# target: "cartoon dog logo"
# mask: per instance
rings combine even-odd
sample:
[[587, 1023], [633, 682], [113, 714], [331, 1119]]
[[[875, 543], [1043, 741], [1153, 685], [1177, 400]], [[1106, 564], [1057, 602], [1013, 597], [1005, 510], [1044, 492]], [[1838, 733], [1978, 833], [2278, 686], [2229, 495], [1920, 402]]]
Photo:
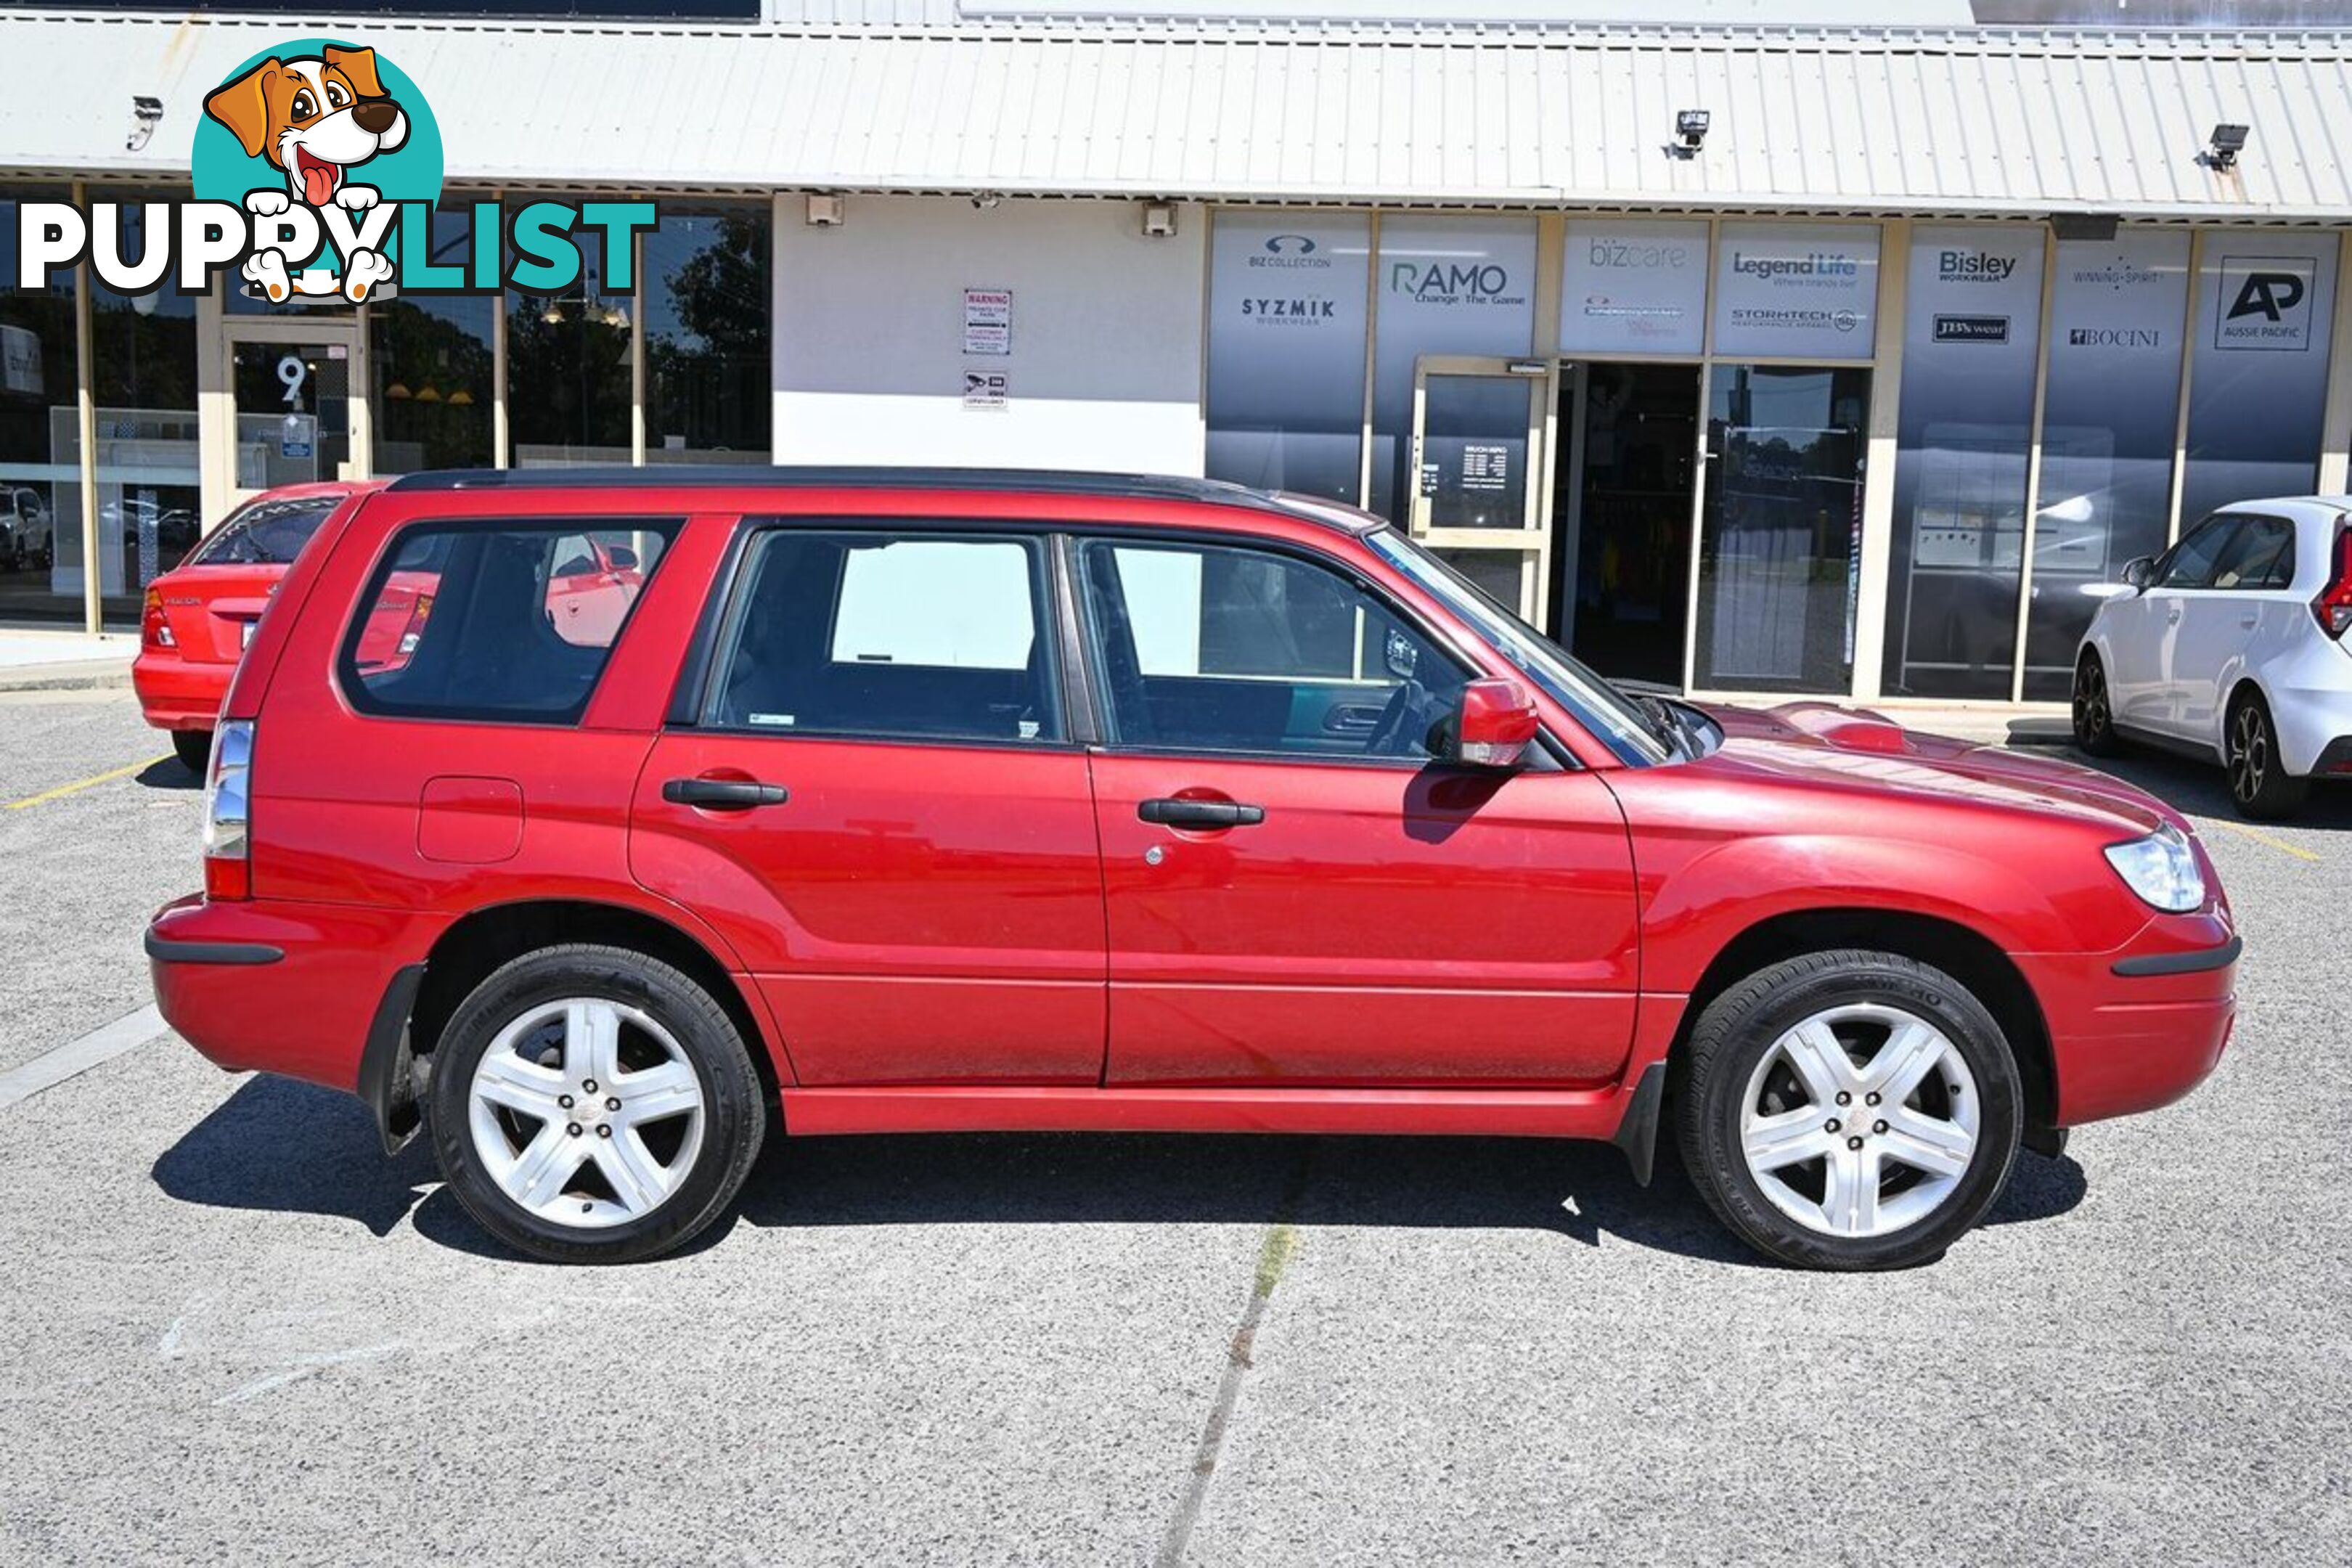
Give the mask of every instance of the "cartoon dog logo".
[[[358, 213], [377, 204], [379, 190], [349, 179], [349, 170], [403, 145], [409, 133], [409, 118], [381, 85], [374, 50], [324, 45], [320, 55], [267, 59], [207, 95], [205, 111], [236, 136], [247, 157], [261, 156], [287, 175], [285, 190], [264, 187], [247, 192], [243, 204], [259, 216], [283, 214], [296, 199], [316, 209], [333, 205]], [[290, 279], [283, 253], [264, 248], [247, 259], [242, 273], [279, 303], [293, 294], [339, 291], [331, 273]], [[389, 257], [362, 248], [346, 257], [339, 289], [355, 303], [394, 271]]]

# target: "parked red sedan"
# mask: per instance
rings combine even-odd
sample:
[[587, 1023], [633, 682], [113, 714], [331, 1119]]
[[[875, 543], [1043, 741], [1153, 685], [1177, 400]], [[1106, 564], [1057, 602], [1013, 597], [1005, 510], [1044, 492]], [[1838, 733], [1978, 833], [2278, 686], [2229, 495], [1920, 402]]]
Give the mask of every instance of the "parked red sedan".
[[202, 773], [211, 745], [213, 731], [234, 670], [288, 568], [332, 510], [349, 498], [380, 489], [384, 481], [322, 481], [265, 491], [238, 508], [176, 567], [153, 580], [144, 596], [141, 650], [131, 672], [147, 723], [171, 732], [175, 752], [190, 770]]
[[[1818, 702], [1760, 714], [1630, 696], [1594, 676], [1398, 531], [1351, 509], [1191, 479], [772, 469], [414, 475], [337, 511], [290, 572], [227, 697], [206, 795], [203, 893], [160, 910], [145, 938], [163, 1016], [209, 1058], [357, 1092], [392, 1149], [424, 1126], [457, 1199], [513, 1247], [556, 1260], [642, 1259], [682, 1244], [726, 1212], [766, 1135], [1054, 1129], [1535, 1135], [1613, 1140], [1645, 1182], [1661, 1136], [1731, 1229], [1774, 1258], [1832, 1269], [1897, 1267], [1938, 1256], [1997, 1201], [2021, 1146], [2053, 1152], [2069, 1127], [2176, 1100], [2214, 1068], [2231, 1026], [2240, 939], [2208, 856], [2179, 812], [2098, 772], [1924, 734]], [[373, 627], [410, 627], [384, 658]]]

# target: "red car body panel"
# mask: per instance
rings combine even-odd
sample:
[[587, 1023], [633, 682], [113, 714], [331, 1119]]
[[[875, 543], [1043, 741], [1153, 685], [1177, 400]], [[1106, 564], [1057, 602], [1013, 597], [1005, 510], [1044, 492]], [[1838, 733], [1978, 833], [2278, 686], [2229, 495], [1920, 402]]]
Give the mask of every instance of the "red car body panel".
[[[774, 1066], [791, 1132], [1046, 1128], [1612, 1135], [1685, 1024], [1687, 1000], [1730, 942], [1779, 916], [1874, 910], [1963, 926], [2010, 956], [2049, 1034], [2058, 1126], [2165, 1104], [2210, 1073], [2231, 1027], [2234, 963], [2147, 976], [2116, 973], [2129, 959], [2218, 952], [2236, 933], [2220, 888], [2195, 914], [2159, 915], [2129, 893], [2098, 851], [2179, 816], [2138, 790], [2085, 769], [1938, 739], [1818, 703], [1719, 716], [1727, 740], [1712, 755], [1663, 766], [1629, 766], [1547, 696], [1537, 696], [1545, 734], [1574, 763], [1497, 776], [1406, 767], [719, 733], [667, 722], [708, 603], [744, 517], [934, 519], [1226, 533], [1316, 551], [1402, 601], [1474, 669], [1508, 679], [1511, 667], [1359, 540], [1303, 516], [1196, 500], [938, 485], [720, 487], [396, 490], [338, 510], [286, 576], [226, 698], [227, 717], [255, 719], [250, 900], [181, 900], [156, 916], [153, 938], [277, 951], [266, 963], [155, 960], [156, 992], [173, 1026], [214, 1060], [352, 1089], [369, 1027], [393, 981], [459, 919], [489, 908], [551, 899], [607, 905], [662, 921], [703, 949], [734, 984]], [[340, 690], [333, 666], [364, 588], [398, 528], [428, 518], [612, 519], [620, 511], [681, 519], [656, 569], [629, 585], [630, 616], [578, 725], [529, 726], [361, 716]], [[1190, 791], [1268, 806], [1267, 822], [1246, 831], [1143, 828], [1135, 802]], [[782, 784], [789, 809], [730, 815], [667, 802], [663, 784], [699, 776]]]
[[[180, 565], [154, 579], [150, 585], [174, 641], [164, 646], [145, 634], [132, 667], [132, 682], [147, 723], [163, 730], [210, 730], [215, 726], [237, 665], [289, 569], [287, 565], [260, 563], [194, 563]], [[254, 499], [258, 501], [321, 499], [345, 500], [380, 489], [386, 481], [331, 481], [281, 487]]]

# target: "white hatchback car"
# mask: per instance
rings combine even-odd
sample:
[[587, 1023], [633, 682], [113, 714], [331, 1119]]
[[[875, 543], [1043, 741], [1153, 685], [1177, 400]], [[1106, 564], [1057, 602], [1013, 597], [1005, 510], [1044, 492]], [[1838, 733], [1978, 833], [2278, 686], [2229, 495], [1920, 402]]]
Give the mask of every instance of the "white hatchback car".
[[2276, 819], [2298, 809], [2313, 777], [2352, 774], [2352, 496], [2245, 500], [2209, 514], [2162, 555], [2127, 563], [2123, 584], [2098, 609], [2079, 649], [2073, 705], [2075, 739], [2091, 754], [2110, 755], [2124, 740], [2141, 740], [2222, 762], [2237, 805], [2247, 816]]

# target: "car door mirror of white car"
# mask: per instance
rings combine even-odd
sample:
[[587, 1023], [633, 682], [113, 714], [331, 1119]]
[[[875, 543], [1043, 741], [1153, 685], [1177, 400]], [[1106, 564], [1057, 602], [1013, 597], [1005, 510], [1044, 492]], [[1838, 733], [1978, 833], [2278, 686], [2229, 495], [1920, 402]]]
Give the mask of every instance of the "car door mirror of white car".
[[2143, 556], [2127, 562], [2122, 571], [2122, 584], [2131, 589], [2144, 591], [2153, 584], [2155, 572], [2155, 558]]

